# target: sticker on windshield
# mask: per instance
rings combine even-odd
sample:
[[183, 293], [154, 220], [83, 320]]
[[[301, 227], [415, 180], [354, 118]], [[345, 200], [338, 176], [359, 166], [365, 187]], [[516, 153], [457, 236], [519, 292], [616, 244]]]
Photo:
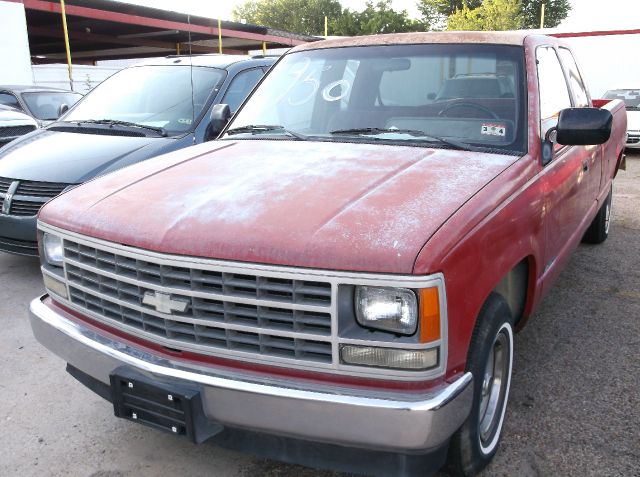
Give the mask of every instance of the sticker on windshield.
[[481, 127], [481, 134], [486, 135], [497, 136], [502, 137], [506, 136], [506, 125], [502, 124], [488, 123], [484, 123]]
[[181, 124], [185, 124], [189, 125], [192, 123], [192, 119], [188, 118], [178, 118], [177, 122]]

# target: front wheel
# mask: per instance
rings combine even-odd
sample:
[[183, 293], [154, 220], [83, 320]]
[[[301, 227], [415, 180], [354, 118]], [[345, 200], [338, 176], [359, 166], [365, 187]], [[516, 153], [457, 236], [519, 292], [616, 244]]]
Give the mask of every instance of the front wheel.
[[484, 468], [490, 461], [496, 452], [503, 425], [510, 385], [514, 350], [513, 339], [512, 316], [508, 305], [500, 295], [493, 293], [484, 304], [477, 321], [471, 341], [466, 367], [474, 376], [473, 404], [470, 414], [465, 422], [452, 438], [449, 450], [449, 468], [455, 475], [472, 476]]

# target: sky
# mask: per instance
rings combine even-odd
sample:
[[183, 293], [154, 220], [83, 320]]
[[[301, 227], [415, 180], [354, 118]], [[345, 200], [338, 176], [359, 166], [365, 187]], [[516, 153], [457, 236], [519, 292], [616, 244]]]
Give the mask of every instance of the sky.
[[[578, 31], [585, 31], [615, 29], [635, 29], [640, 28], [640, 0], [608, 0], [604, 2], [600, 0], [571, 0], [572, 10], [569, 16], [560, 26], [563, 30]], [[177, 2], [173, 0], [127, 0], [126, 3], [131, 3], [215, 18], [219, 17], [225, 20], [232, 20], [232, 11], [235, 6], [244, 3], [244, 0], [181, 0]], [[415, 5], [417, 0], [393, 0], [392, 4], [395, 10], [405, 10], [413, 17], [418, 17], [419, 13]], [[353, 10], [362, 10], [367, 0], [341, 0], [342, 5]], [[602, 6], [606, 3], [606, 7]]]

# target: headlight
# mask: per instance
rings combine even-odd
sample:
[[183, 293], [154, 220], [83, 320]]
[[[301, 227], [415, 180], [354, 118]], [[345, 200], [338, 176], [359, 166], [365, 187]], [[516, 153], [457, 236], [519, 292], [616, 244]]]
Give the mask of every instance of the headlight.
[[44, 255], [44, 260], [51, 265], [58, 266], [62, 266], [63, 262], [63, 242], [61, 237], [48, 233], [44, 233], [42, 240], [43, 242], [42, 246]]
[[378, 329], [406, 335], [410, 335], [416, 332], [418, 320], [418, 309], [416, 295], [412, 290], [404, 288], [391, 288], [360, 286], [356, 288], [356, 315], [358, 323], [365, 327]]

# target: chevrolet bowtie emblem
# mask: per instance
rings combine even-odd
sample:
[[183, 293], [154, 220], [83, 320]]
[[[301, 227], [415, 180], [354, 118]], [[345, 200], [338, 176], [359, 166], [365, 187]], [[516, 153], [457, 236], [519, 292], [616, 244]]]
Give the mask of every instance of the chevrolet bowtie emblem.
[[188, 305], [188, 299], [173, 299], [170, 294], [168, 294], [156, 291], [145, 291], [142, 302], [147, 305], [153, 306], [157, 311], [162, 313], [171, 314], [175, 311], [182, 313], [185, 311]]

